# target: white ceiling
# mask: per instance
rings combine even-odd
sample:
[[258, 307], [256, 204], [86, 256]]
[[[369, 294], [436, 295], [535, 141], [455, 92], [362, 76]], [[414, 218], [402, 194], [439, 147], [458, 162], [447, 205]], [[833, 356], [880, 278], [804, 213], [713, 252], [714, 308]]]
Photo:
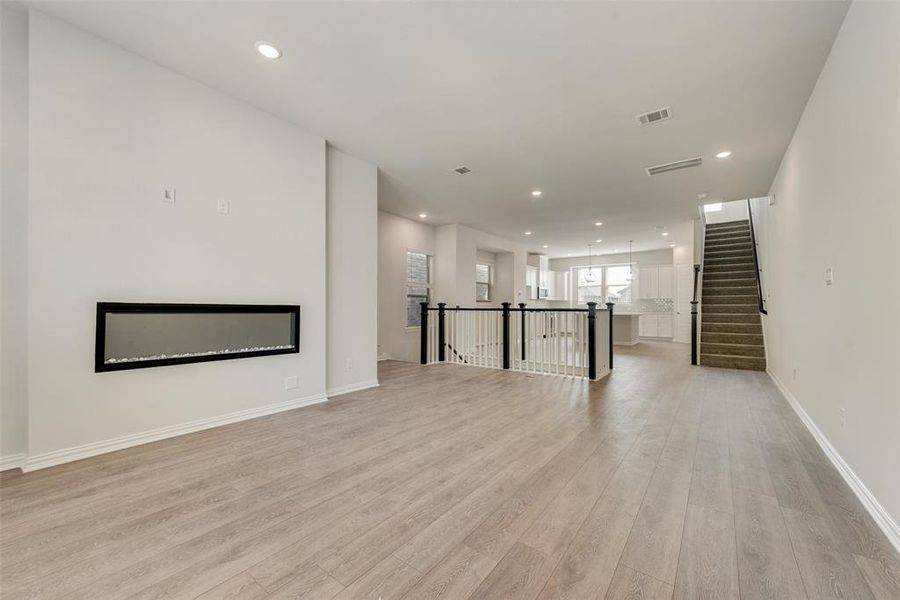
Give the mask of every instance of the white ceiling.
[[[688, 221], [697, 214], [698, 192], [726, 200], [765, 195], [848, 6], [844, 2], [804, 2], [531, 3], [67, 2], [34, 5], [164, 65], [296, 123], [380, 167], [380, 208], [412, 218], [425, 211], [431, 224], [461, 223], [529, 244], [531, 250], [557, 256], [585, 252], [586, 244], [602, 237], [601, 254], [635, 241], [635, 250], [660, 248], [689, 236]], [[700, 168], [647, 177], [644, 167], [701, 155], [707, 160]], [[640, 127], [634, 115], [670, 105], [675, 118], [656, 125]], [[270, 40], [285, 53], [279, 61], [265, 61], [253, 49], [257, 40]], [[716, 160], [713, 154], [726, 147], [734, 152], [729, 160]], [[462, 177], [449, 171], [462, 163], [474, 171]], [[655, 225], [666, 226], [673, 234], [662, 238]], [[538, 200], [529, 194], [535, 187], [544, 191]]]

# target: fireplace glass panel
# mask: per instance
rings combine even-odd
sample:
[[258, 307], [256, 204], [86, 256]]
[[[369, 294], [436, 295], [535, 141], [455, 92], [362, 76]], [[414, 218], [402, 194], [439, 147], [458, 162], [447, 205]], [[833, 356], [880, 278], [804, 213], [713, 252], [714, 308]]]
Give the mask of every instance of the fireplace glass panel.
[[98, 321], [102, 319], [102, 327], [98, 332], [99, 355], [95, 357], [101, 361], [96, 370], [115, 370], [262, 355], [298, 352], [298, 331], [299, 307], [286, 307], [280, 311], [275, 307], [267, 307], [255, 313], [251, 306], [236, 310], [226, 305], [216, 305], [205, 310], [197, 305], [188, 305], [180, 310], [176, 304], [155, 310], [144, 305], [122, 305], [115, 307], [101, 305]]

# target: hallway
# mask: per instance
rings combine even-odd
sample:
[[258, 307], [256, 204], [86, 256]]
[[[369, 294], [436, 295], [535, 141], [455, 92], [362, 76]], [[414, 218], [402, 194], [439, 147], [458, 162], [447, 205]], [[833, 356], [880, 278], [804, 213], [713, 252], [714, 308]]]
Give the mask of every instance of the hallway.
[[340, 397], [322, 404], [188, 435], [29, 474], [2, 476], [2, 585], [5, 598], [412, 598], [855, 598], [898, 598], [900, 560], [764, 373], [689, 366], [686, 345], [645, 343], [617, 350], [615, 372], [601, 382], [456, 366], [384, 362], [379, 365], [380, 387]]

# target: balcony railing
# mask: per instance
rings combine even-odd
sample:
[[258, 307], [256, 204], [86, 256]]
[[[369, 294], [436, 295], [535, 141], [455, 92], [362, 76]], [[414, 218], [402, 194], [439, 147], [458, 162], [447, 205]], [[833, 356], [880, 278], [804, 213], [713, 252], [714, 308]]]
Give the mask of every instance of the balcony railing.
[[528, 308], [523, 303], [516, 308], [506, 301], [501, 307], [480, 308], [448, 307], [442, 302], [434, 308], [422, 302], [420, 363], [447, 362], [473, 366], [585, 378], [592, 380], [600, 379], [609, 373], [613, 364], [612, 335], [613, 304], [609, 303], [605, 309], [598, 309], [596, 303], [590, 302], [585, 308], [567, 309]]

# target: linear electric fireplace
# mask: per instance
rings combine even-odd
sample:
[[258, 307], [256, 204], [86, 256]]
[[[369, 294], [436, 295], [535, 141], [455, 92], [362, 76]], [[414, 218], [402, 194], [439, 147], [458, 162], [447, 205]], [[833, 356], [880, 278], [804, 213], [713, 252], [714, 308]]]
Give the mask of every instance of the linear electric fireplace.
[[95, 357], [95, 372], [113, 371], [299, 352], [299, 329], [300, 307], [295, 305], [176, 304], [170, 303], [134, 303], [98, 302], [97, 307]]

